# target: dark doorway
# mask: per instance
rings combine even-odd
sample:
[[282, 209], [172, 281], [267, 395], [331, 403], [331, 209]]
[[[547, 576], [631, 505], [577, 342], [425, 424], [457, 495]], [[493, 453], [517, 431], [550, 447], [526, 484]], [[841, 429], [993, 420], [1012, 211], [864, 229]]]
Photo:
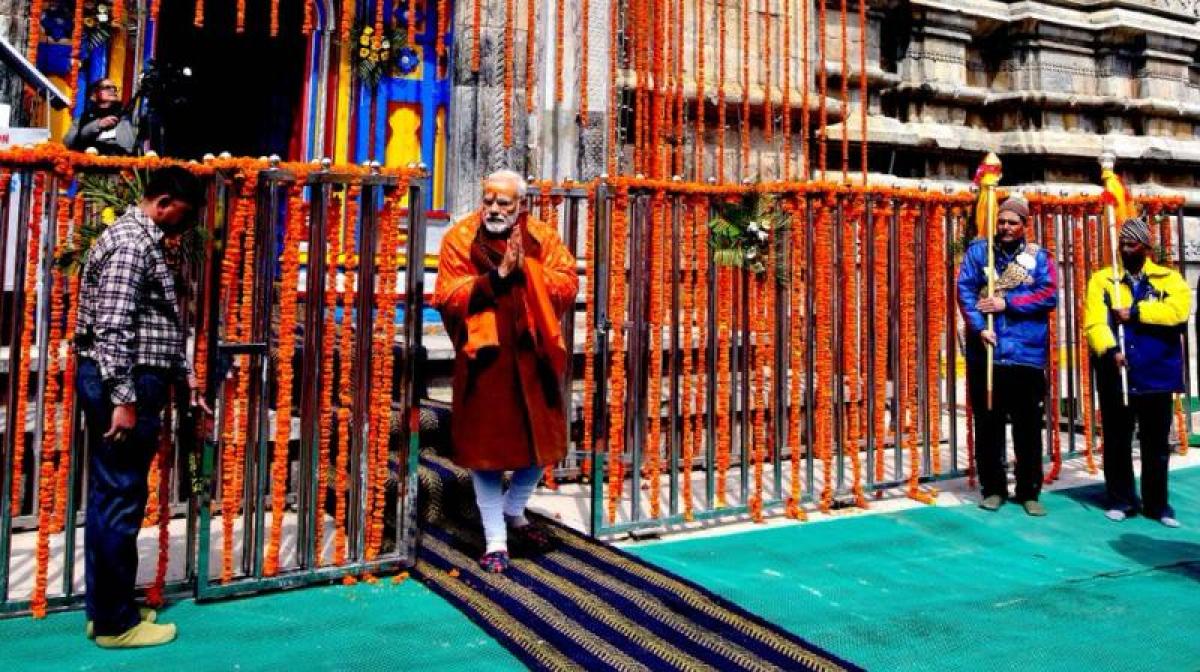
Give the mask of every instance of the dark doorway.
[[302, 131], [302, 93], [307, 54], [306, 39], [301, 33], [302, 3], [280, 2], [279, 35], [270, 37], [270, 0], [246, 0], [245, 32], [235, 33], [236, 0], [210, 0], [205, 3], [204, 28], [195, 28], [193, 3], [161, 2], [155, 60], [161, 65], [191, 68], [189, 103], [162, 116], [162, 154], [192, 159], [227, 151], [236, 156], [267, 156], [273, 154], [289, 159], [293, 137]]

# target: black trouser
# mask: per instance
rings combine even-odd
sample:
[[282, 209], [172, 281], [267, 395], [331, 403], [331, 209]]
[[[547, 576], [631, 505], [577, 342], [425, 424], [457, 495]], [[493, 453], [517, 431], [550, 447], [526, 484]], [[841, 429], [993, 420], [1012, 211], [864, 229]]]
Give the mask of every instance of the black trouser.
[[1135, 422], [1138, 429], [1141, 459], [1141, 510], [1148, 518], [1159, 519], [1165, 516], [1175, 517], [1168, 501], [1168, 475], [1170, 454], [1169, 437], [1173, 408], [1173, 395], [1168, 392], [1129, 395], [1129, 405], [1124, 404], [1120, 378], [1115, 363], [1106, 357], [1097, 362], [1097, 380], [1099, 391], [1104, 445], [1103, 466], [1109, 507], [1132, 515], [1139, 511], [1139, 501], [1135, 487], [1132, 460], [1132, 437]]
[[1007, 478], [1004, 463], [1006, 451], [1006, 422], [1011, 422], [1014, 451], [1016, 458], [1016, 485], [1015, 500], [1019, 502], [1038, 499], [1043, 480], [1043, 452], [1042, 434], [1044, 430], [1043, 410], [1046, 385], [1045, 373], [1041, 369], [1025, 366], [994, 366], [992, 409], [987, 406], [986, 362], [971, 362], [969, 374], [969, 390], [974, 418], [976, 466], [984, 498], [994, 495], [1008, 498]]
[[158, 445], [161, 427], [161, 413], [166, 403], [172, 378], [166, 369], [136, 367], [132, 376], [136, 394], [136, 424], [123, 441], [116, 443], [103, 438], [111, 424], [113, 406], [96, 362], [82, 358], [78, 365], [77, 388], [85, 416], [89, 456], [88, 495], [85, 532], [86, 602], [88, 617], [94, 621], [96, 635], [114, 635], [122, 633], [138, 623], [139, 616], [134, 597], [138, 561], [137, 538], [143, 519], [148, 496], [147, 476]]

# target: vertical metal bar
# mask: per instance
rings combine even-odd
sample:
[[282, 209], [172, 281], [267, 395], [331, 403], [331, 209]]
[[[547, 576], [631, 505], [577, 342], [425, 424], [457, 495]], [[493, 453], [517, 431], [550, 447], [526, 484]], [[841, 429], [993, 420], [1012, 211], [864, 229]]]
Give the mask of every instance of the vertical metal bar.
[[[25, 431], [24, 417], [18, 418], [15, 410], [25, 390], [20, 388], [18, 372], [26, 364], [21, 361], [23, 353], [20, 346], [25, 302], [28, 298], [25, 294], [24, 281], [27, 260], [26, 247], [37, 242], [28, 240], [28, 222], [32, 204], [32, 189], [34, 177], [31, 172], [24, 172], [19, 175], [20, 197], [18, 207], [18, 222], [13, 270], [14, 279], [11, 320], [9, 336], [8, 388], [6, 402], [6, 423], [3, 469], [0, 473], [0, 603], [7, 602], [8, 598], [12, 518], [21, 512], [10, 511], [11, 492], [14, 485], [12, 478], [14, 460], [23, 459], [23, 455], [14, 455], [16, 433]], [[4, 214], [6, 223], [11, 198], [5, 198]]]
[[35, 460], [29, 474], [35, 512], [39, 511], [41, 480], [37, 476], [40, 472], [42, 462], [46, 457], [42, 452], [45, 423], [41, 419], [45, 418], [46, 390], [49, 369], [50, 300], [53, 287], [53, 255], [55, 243], [58, 206], [58, 176], [51, 173], [45, 193], [47, 202], [44, 212], [44, 223], [38, 271], [40, 275], [36, 308], [34, 340], [38, 349], [36, 377], [35, 417], [39, 419], [34, 425], [34, 433], [32, 445]]
[[[1182, 336], [1184, 355], [1185, 394], [1182, 401], [1185, 420], [1185, 430], [1188, 436], [1180, 437], [1181, 446], [1185, 447], [1189, 446], [1193, 425], [1192, 413], [1190, 408], [1193, 383], [1191, 349], [1189, 338], [1185, 327]], [[1181, 275], [1186, 279], [1185, 234], [1183, 205], [1177, 208], [1175, 219], [1176, 219], [1178, 254], [1178, 268]]]
[[424, 258], [426, 246], [426, 223], [425, 194], [428, 190], [428, 177], [411, 181], [408, 186], [409, 222], [407, 235], [403, 362], [400, 385], [401, 401], [401, 445], [407, 448], [406, 470], [401, 479], [397, 499], [396, 546], [407, 563], [415, 563], [418, 540], [417, 511], [419, 450], [419, 400], [416, 395], [417, 379], [417, 356], [422, 346], [424, 287]]
[[[669, 511], [671, 516], [675, 516], [679, 510], [680, 478], [690, 478], [690, 472], [680, 475], [680, 449], [682, 438], [682, 409], [680, 401], [681, 376], [680, 365], [685, 353], [681, 353], [680, 323], [681, 259], [680, 252], [682, 216], [682, 198], [677, 194], [671, 196], [672, 212], [670, 237], [671, 243], [671, 295], [669, 363], [670, 367], [669, 430]], [[690, 348], [690, 332], [688, 338]]]
[[740, 368], [741, 374], [738, 382], [734, 387], [740, 394], [740, 414], [735, 414], [741, 464], [739, 469], [741, 498], [743, 504], [748, 503], [752, 468], [750, 452], [753, 433], [751, 409], [752, 399], [751, 392], [754, 380], [752, 365], [751, 349], [756, 346], [752, 343], [751, 304], [751, 280], [748, 269], [743, 268], [739, 276], [741, 310], [740, 349], [734, 363], [735, 368]]
[[945, 299], [947, 308], [945, 317], [946, 385], [947, 404], [949, 417], [948, 434], [950, 461], [950, 474], [957, 476], [961, 473], [958, 467], [958, 410], [957, 387], [957, 346], [956, 331], [957, 319], [955, 262], [952, 250], [956, 249], [957, 226], [951, 208], [947, 208], [943, 226], [945, 246], [945, 272], [947, 280], [945, 291]]
[[332, 381], [322, 379], [322, 359], [324, 337], [327, 250], [326, 245], [328, 221], [327, 205], [331, 188], [329, 184], [313, 184], [310, 188], [310, 216], [307, 245], [304, 333], [302, 348], [301, 391], [300, 461], [298, 495], [297, 551], [298, 565], [303, 568], [316, 567], [321, 550], [315, 547], [316, 527], [324, 524], [323, 502], [324, 497], [319, 488], [320, 450], [320, 427], [325, 418], [321, 418], [321, 393]]
[[1074, 296], [1075, 292], [1074, 281], [1075, 272], [1074, 249], [1078, 242], [1074, 239], [1073, 222], [1069, 216], [1065, 217], [1060, 207], [1056, 217], [1062, 232], [1063, 245], [1062, 252], [1064, 259], [1064, 278], [1065, 314], [1064, 327], [1067, 355], [1067, 369], [1068, 429], [1068, 455], [1074, 455], [1076, 451], [1076, 420], [1079, 409], [1076, 380], [1076, 376], [1079, 365], [1077, 361], [1076, 342], [1077, 331]]
[[[247, 510], [244, 520], [246, 525], [243, 553], [251, 574], [256, 577], [262, 576], [265, 548], [265, 498], [269, 491], [270, 463], [269, 409], [271, 402], [271, 381], [276, 379], [275, 364], [270, 356], [274, 290], [277, 267], [276, 236], [279, 220], [279, 177], [275, 169], [261, 174], [256, 199], [255, 271], [253, 278], [252, 298], [251, 342], [266, 344], [265, 352], [249, 355], [250, 375], [247, 448], [245, 483], [245, 499]], [[290, 416], [290, 409], [282, 412]], [[280, 413], [275, 415], [278, 422]]]
[[[567, 356], [564, 374], [560, 388], [566, 426], [566, 434], [569, 444], [575, 417], [573, 388], [576, 348], [575, 328], [576, 324], [576, 306], [577, 296], [573, 298], [570, 306], [561, 319], [561, 328], [567, 350]], [[563, 240], [574, 260], [579, 258], [578, 243], [579, 202], [576, 196], [568, 195], [565, 200], [565, 204]], [[574, 457], [578, 458], [579, 450], [577, 446]]]
[[928, 204], [923, 199], [920, 205], [916, 245], [917, 277], [915, 291], [917, 299], [915, 303], [917, 364], [914, 369], [919, 377], [916, 386], [918, 395], [917, 406], [919, 415], [917, 427], [921, 433], [922, 443], [921, 471], [927, 475], [931, 474], [931, 465], [930, 424], [929, 411], [931, 404], [930, 395], [937, 392], [926, 387], [920, 377], [928, 365], [930, 358], [928, 343], [929, 323], [928, 298], [927, 294], [929, 270], [927, 261], [928, 249]]
[[626, 445], [631, 455], [631, 523], [640, 520], [642, 443], [645, 438], [645, 425], [647, 414], [647, 406], [645, 397], [648, 329], [646, 317], [646, 299], [649, 256], [647, 249], [649, 194], [639, 193], [634, 199], [630, 246], [628, 292], [630, 303], [629, 315], [626, 321], [628, 337], [626, 419]]
[[866, 269], [866, 312], [872, 318], [869, 324], [864, 326], [867, 355], [865, 359], [866, 373], [865, 394], [867, 423], [868, 430], [865, 437], [866, 447], [866, 482], [869, 487], [875, 484], [874, 453], [882, 447], [876, 445], [874, 426], [876, 406], [880, 402], [876, 398], [876, 370], [874, 353], [877, 347], [876, 318], [877, 302], [874, 241], [875, 227], [873, 208], [874, 195], [868, 193], [865, 198], [863, 248], [862, 254]]
[[593, 445], [583, 447], [592, 455], [590, 482], [592, 491], [591, 508], [591, 534], [596, 537], [604, 525], [603, 512], [603, 501], [604, 485], [601, 477], [605, 473], [602, 462], [606, 453], [596, 448], [608, 445], [609, 427], [608, 407], [609, 341], [612, 326], [608, 310], [609, 276], [609, 264], [623, 262], [610, 260], [610, 227], [612, 207], [612, 198], [608, 184], [603, 182], [597, 186], [594, 204], [589, 214], [594, 220], [593, 233], [592, 286], [587, 288], [592, 293], [595, 313], [593, 321], [594, 363], [594, 390], [592, 404]]
[[205, 333], [197, 333], [197, 339], [207, 339], [206, 348], [210, 358], [204, 389], [208, 405], [216, 411], [211, 431], [204, 436], [200, 464], [200, 481], [206, 485], [200, 493], [193, 493], [193, 506], [198, 509], [199, 523], [196, 575], [196, 597], [202, 597], [206, 594], [210, 580], [209, 572], [211, 533], [213, 486], [210, 482], [216, 452], [219, 447], [219, 440], [224, 404], [217, 401], [225, 396], [217, 394], [223, 378], [218, 368], [221, 305], [219, 301], [222, 260], [228, 245], [229, 215], [227, 183], [223, 176], [218, 172], [214, 177], [209, 208], [214, 222], [214, 236], [209, 245], [209, 271], [206, 281], [206, 319], [202, 321], [206, 329]]
[[[369, 461], [371, 427], [370, 418], [373, 387], [373, 326], [376, 285], [375, 264], [377, 254], [380, 190], [379, 184], [364, 183], [361, 192], [359, 225], [357, 288], [355, 314], [356, 326], [354, 394], [351, 423], [350, 471], [353, 481], [349, 499], [350, 525], [348, 532], [350, 557], [362, 561], [365, 553], [366, 510], [370, 503], [368, 486], [370, 478]], [[423, 253], [408, 263], [423, 275]]]
[[772, 287], [775, 294], [775, 330], [771, 337], [775, 345], [771, 376], [772, 406], [770, 413], [774, 435], [772, 456], [773, 466], [773, 486], [777, 499], [784, 500], [782, 455], [787, 438], [789, 365], [790, 349], [790, 327], [789, 302], [791, 283], [798, 280], [789, 276], [786, 284], [778, 276], [777, 269], [791, 269], [791, 223], [790, 218], [775, 241], [775, 269], [771, 269]]

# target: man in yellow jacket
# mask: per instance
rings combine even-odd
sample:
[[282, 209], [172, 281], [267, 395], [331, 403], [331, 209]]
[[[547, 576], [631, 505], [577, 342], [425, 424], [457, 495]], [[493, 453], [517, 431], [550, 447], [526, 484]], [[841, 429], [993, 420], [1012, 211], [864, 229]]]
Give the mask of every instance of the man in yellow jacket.
[[[1183, 338], [1191, 307], [1191, 291], [1180, 273], [1154, 263], [1149, 257], [1152, 248], [1147, 221], [1128, 218], [1121, 227], [1119, 247], [1122, 266], [1117, 283], [1111, 267], [1096, 271], [1088, 281], [1084, 328], [1092, 352], [1100, 398], [1105, 451], [1104, 470], [1108, 502], [1107, 518], [1118, 522], [1139, 511], [1139, 503], [1134, 484], [1131, 443], [1134, 424], [1138, 427], [1142, 462], [1140, 513], [1169, 527], [1180, 526], [1168, 501], [1169, 436], [1173, 395], [1184, 390]], [[1123, 399], [1121, 367], [1128, 373], [1128, 405]], [[1124, 330], [1123, 352], [1117, 336], [1119, 324]]]

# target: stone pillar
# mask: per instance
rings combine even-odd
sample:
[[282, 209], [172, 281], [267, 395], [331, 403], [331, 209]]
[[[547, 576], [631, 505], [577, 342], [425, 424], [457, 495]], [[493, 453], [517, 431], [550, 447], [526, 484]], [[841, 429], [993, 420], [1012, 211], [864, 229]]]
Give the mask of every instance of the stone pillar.
[[[0, 0], [0, 35], [20, 52], [25, 54], [29, 25], [29, 0]], [[28, 124], [27, 116], [22, 104], [22, 85], [19, 77], [11, 72], [0, 78], [0, 102], [12, 106], [11, 126], [23, 126]]]
[[[524, 174], [529, 170], [527, 146], [530, 135], [525, 107], [525, 0], [514, 0], [513, 95], [511, 100], [505, 100], [506, 57], [504, 39], [507, 3], [503, 0], [456, 0], [451, 101], [447, 159], [447, 208], [453, 217], [461, 216], [476, 206], [480, 195], [480, 179], [493, 170], [512, 169]], [[482, 2], [479, 42], [480, 62], [478, 73], [472, 70], [472, 53], [474, 42], [473, 15], [475, 1]], [[512, 144], [506, 148], [504, 141], [506, 107], [512, 105]]]

